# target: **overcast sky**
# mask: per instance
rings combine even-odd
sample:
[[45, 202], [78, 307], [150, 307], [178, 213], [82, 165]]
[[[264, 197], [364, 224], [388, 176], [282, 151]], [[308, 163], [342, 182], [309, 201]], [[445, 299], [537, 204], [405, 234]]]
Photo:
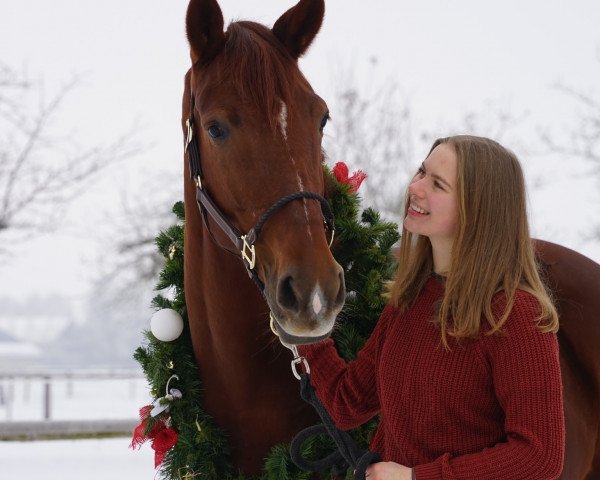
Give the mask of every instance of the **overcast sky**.
[[[370, 0], [326, 0], [326, 18], [317, 40], [300, 64], [309, 80], [325, 100], [334, 93], [340, 69], [351, 67], [363, 88], [394, 78], [406, 94], [420, 123], [431, 132], [453, 124], [469, 110], [485, 111], [490, 102], [527, 118], [524, 132], [515, 136], [533, 135], [539, 125], [560, 131], [574, 127], [580, 110], [574, 102], [556, 89], [557, 84], [567, 85], [600, 98], [599, 30], [600, 4], [599, 0], [512, 0], [492, 1], [470, 0]], [[61, 110], [60, 124], [52, 126], [91, 144], [108, 142], [137, 123], [142, 126], [141, 139], [153, 147], [131, 168], [118, 173], [113, 181], [93, 187], [89, 197], [71, 210], [68, 222], [72, 225], [89, 221], [90, 202], [111, 205], [119, 194], [111, 185], [139, 187], [136, 171], [171, 172], [178, 183], [183, 163], [179, 122], [183, 76], [190, 63], [184, 31], [186, 0], [19, 0], [0, 3], [0, 62], [42, 80], [48, 97], [76, 74], [84, 78]], [[531, 184], [532, 223], [535, 235], [568, 245], [600, 261], [600, 245], [585, 238], [593, 221], [597, 222], [600, 200], [587, 165], [543, 156], [520, 145], [506, 144], [520, 155]], [[82, 294], [92, 276], [97, 245], [80, 235], [76, 237], [56, 234], [15, 248], [16, 257], [0, 265], [0, 291], [19, 298], [34, 292]], [[271, 26], [281, 13], [294, 4], [293, 0], [222, 0], [224, 19], [253, 19]], [[439, 131], [439, 136], [457, 132]], [[413, 162], [420, 163], [423, 152]]]

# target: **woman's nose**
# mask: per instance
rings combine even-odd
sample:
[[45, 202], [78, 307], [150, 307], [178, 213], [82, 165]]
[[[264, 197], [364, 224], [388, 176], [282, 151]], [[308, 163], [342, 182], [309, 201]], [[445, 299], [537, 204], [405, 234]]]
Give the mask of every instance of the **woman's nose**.
[[421, 196], [423, 190], [422, 185], [422, 179], [414, 179], [409, 185], [409, 194], [412, 196]]

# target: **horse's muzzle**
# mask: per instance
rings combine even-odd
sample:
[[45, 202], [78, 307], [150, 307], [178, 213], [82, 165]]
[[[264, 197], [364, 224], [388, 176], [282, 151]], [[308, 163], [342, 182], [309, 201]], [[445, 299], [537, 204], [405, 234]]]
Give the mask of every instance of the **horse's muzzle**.
[[304, 345], [317, 343], [328, 338], [332, 334], [332, 329], [325, 334], [317, 336], [300, 336], [289, 334], [279, 323], [272, 313], [270, 313], [270, 326], [272, 331], [279, 339], [283, 345]]

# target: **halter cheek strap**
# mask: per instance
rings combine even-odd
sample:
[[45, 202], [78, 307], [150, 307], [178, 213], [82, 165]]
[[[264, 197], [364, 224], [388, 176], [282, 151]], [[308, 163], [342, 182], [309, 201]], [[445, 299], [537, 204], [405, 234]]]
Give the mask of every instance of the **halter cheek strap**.
[[261, 291], [264, 291], [264, 285], [256, 273], [256, 255], [255, 244], [259, 237], [263, 226], [274, 213], [288, 203], [300, 198], [320, 201], [325, 226], [332, 233], [328, 245], [332, 246], [335, 230], [333, 213], [327, 200], [322, 196], [313, 192], [299, 191], [283, 197], [273, 204], [261, 217], [255, 226], [249, 230], [247, 234], [242, 234], [237, 228], [230, 223], [203, 187], [203, 179], [198, 142], [194, 130], [194, 96], [190, 94], [190, 110], [189, 117], [186, 121], [186, 128], [185, 149], [188, 155], [190, 174], [196, 185], [196, 200], [206, 226], [210, 232], [207, 218], [207, 214], [213, 219], [230, 240], [240, 253], [243, 263], [247, 270], [249, 275], [255, 282]]

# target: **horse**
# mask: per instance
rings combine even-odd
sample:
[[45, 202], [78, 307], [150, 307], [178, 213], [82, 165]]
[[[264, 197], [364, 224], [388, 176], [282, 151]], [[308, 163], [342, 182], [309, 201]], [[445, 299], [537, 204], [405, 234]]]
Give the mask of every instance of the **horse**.
[[566, 445], [564, 469], [561, 478], [565, 480], [600, 480], [600, 266], [588, 258], [572, 250], [547, 241], [535, 240], [535, 247], [538, 260], [548, 288], [553, 295], [560, 319], [560, 327], [558, 336], [563, 387], [563, 395], [566, 431]]
[[[185, 22], [192, 65], [186, 74], [182, 106], [182, 127], [187, 149], [193, 136], [202, 170], [184, 161], [185, 238], [184, 245], [184, 285], [193, 349], [204, 388], [203, 407], [228, 434], [233, 466], [248, 475], [259, 474], [263, 459], [275, 444], [288, 442], [296, 432], [315, 421], [315, 415], [301, 400], [289, 367], [289, 355], [282, 343], [273, 341], [269, 321], [287, 344], [314, 342], [329, 335], [345, 298], [343, 271], [331, 255], [329, 233], [323, 224], [323, 206], [316, 201], [326, 195], [321, 138], [329, 116], [326, 103], [315, 93], [298, 68], [297, 59], [306, 52], [323, 24], [324, 0], [301, 0], [277, 20], [272, 28], [245, 21], [231, 23], [225, 33], [222, 13], [216, 0], [190, 0]], [[559, 337], [566, 423], [565, 480], [600, 479], [600, 322], [600, 265], [571, 250], [536, 239], [535, 248], [548, 285], [555, 298], [560, 317]], [[253, 237], [257, 222], [261, 225], [259, 242]], [[232, 240], [231, 232], [250, 232]], [[264, 288], [264, 297], [254, 283]], [[220, 212], [215, 216], [205, 211]]]
[[[322, 135], [329, 116], [326, 103], [317, 95], [298, 68], [298, 59], [308, 48], [321, 27], [324, 14], [324, 0], [302, 0], [282, 15], [271, 29], [249, 21], [233, 22], [224, 33], [222, 12], [216, 0], [191, 0], [187, 9], [186, 26], [192, 65], [185, 77], [182, 124], [186, 138], [195, 137], [202, 168], [202, 179], [191, 179], [193, 168], [185, 161], [184, 201], [185, 205], [184, 268], [185, 294], [193, 348], [204, 390], [203, 407], [227, 433], [233, 465], [246, 474], [259, 474], [265, 456], [275, 444], [289, 442], [294, 433], [314, 422], [316, 416], [300, 398], [298, 384], [290, 369], [290, 353], [275, 339], [269, 327], [269, 309], [273, 314], [274, 326], [289, 344], [312, 342], [329, 335], [346, 297], [343, 270], [330, 253], [330, 233], [323, 224], [322, 204], [303, 195], [281, 206], [263, 225], [256, 247], [245, 244], [237, 252], [212, 217], [204, 218], [197, 205], [198, 184], [236, 231], [248, 232], [270, 206], [293, 193], [324, 194]], [[264, 283], [264, 298], [248, 275], [251, 270], [257, 281]], [[255, 267], [250, 269], [251, 257], [255, 260]], [[248, 259], [245, 268], [240, 257]]]

